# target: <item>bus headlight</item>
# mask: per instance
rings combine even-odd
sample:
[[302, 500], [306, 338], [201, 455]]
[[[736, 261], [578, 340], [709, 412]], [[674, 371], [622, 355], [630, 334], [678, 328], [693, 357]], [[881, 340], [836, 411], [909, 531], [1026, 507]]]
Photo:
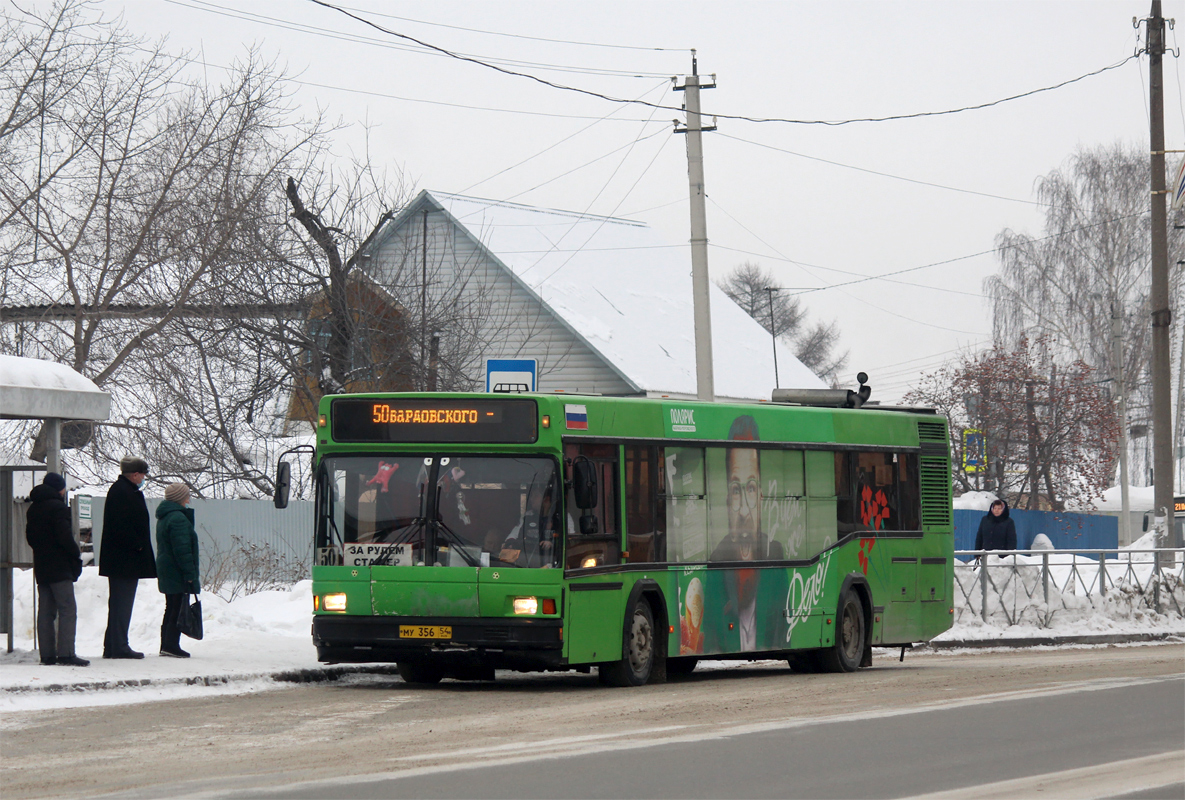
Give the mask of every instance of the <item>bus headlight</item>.
[[513, 599], [513, 610], [515, 614], [528, 615], [535, 615], [538, 610], [538, 602], [536, 597], [518, 597]]
[[347, 597], [345, 593], [332, 593], [323, 596], [322, 604], [322, 608], [327, 611], [345, 612], [347, 607]]

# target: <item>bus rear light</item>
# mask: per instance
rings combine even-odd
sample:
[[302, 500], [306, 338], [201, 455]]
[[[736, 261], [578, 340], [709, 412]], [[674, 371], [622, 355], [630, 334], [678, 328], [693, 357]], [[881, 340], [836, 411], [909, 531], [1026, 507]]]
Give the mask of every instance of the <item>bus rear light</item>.
[[314, 612], [320, 611], [321, 604], [321, 600], [320, 595], [313, 595], [313, 600]]
[[536, 597], [516, 597], [513, 601], [513, 610], [515, 614], [524, 615], [535, 615], [538, 611], [538, 602]]
[[542, 610], [544, 614], [555, 614], [557, 610], [556, 607], [556, 601], [551, 598], [547, 598], [542, 601]]
[[324, 595], [322, 601], [322, 606], [326, 611], [345, 612], [347, 607], [347, 597], [345, 593], [334, 593]]

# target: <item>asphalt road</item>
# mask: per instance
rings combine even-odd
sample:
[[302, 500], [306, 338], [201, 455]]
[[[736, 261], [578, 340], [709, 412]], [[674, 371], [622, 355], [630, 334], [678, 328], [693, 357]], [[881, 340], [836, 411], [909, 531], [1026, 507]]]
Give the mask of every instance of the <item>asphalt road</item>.
[[1036, 694], [1014, 699], [977, 699], [965, 705], [869, 718], [860, 716], [777, 725], [774, 729], [743, 732], [746, 725], [687, 737], [659, 734], [660, 745], [639, 736], [622, 750], [618, 741], [598, 752], [467, 769], [437, 768], [412, 776], [343, 782], [335, 781], [263, 792], [229, 793], [228, 797], [275, 798], [808, 798], [896, 798], [989, 787], [1006, 782], [1015, 790], [999, 796], [1015, 797], [1038, 792], [1039, 783], [1023, 780], [1058, 774], [1054, 784], [1067, 780], [1066, 773], [1089, 770], [1070, 797], [1106, 796], [1126, 792], [1155, 769], [1154, 784], [1185, 778], [1185, 679], [1157, 678], [1130, 681], [1098, 681], [1046, 697]]
[[873, 668], [850, 675], [799, 675], [771, 662], [700, 672], [683, 681], [634, 689], [601, 688], [593, 675], [499, 675], [498, 682], [408, 686], [391, 676], [365, 676], [244, 695], [6, 714], [0, 722], [0, 784], [4, 798], [120, 796], [127, 797], [899, 797], [956, 791], [958, 796], [1183, 797], [1185, 780], [1185, 645], [1172, 645], [942, 654], [876, 658]]

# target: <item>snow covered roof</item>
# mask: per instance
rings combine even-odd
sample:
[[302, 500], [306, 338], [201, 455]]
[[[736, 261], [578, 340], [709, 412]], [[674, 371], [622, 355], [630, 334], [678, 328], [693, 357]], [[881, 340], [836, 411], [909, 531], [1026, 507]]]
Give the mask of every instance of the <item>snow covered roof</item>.
[[96, 420], [106, 420], [110, 417], [111, 395], [100, 390], [96, 384], [67, 366], [46, 360], [4, 355], [0, 355], [0, 418], [19, 419], [43, 419], [50, 418]]
[[[439, 206], [479, 244], [639, 392], [696, 396], [694, 327], [689, 244], [670, 244], [643, 222], [540, 208], [437, 192], [424, 192], [388, 226], [390, 232], [426, 201]], [[715, 390], [721, 398], [768, 400], [775, 383], [771, 335], [713, 284], [710, 296]], [[825, 384], [779, 342], [777, 362], [782, 388], [825, 388]]]

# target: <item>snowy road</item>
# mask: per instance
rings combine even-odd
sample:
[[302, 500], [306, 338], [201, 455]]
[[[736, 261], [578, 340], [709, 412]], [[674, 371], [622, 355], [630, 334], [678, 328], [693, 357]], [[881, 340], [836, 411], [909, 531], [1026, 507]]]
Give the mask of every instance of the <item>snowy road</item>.
[[[850, 675], [796, 675], [773, 663], [695, 673], [690, 680], [632, 690], [603, 689], [588, 675], [501, 675], [495, 684], [446, 683], [431, 688], [411, 687], [386, 676], [355, 676], [333, 685], [306, 685], [239, 696], [213, 696], [113, 707], [6, 713], [1, 730], [4, 756], [0, 772], [5, 798], [83, 796], [114, 792], [139, 797], [193, 795], [236, 796], [256, 787], [273, 796], [294, 796], [297, 782], [332, 780], [299, 789], [305, 797], [414, 796], [786, 796], [801, 784], [804, 796], [824, 796], [839, 762], [853, 779], [832, 796], [895, 797], [1060, 773], [1119, 795], [1133, 775], [1168, 774], [1165, 784], [1185, 781], [1183, 745], [1185, 646], [1169, 645], [906, 656], [905, 663], [879, 656], [873, 669]], [[875, 764], [911, 781], [868, 779]], [[401, 774], [397, 781], [339, 782]], [[1036, 794], [1036, 786], [1013, 787], [1012, 795]]]

